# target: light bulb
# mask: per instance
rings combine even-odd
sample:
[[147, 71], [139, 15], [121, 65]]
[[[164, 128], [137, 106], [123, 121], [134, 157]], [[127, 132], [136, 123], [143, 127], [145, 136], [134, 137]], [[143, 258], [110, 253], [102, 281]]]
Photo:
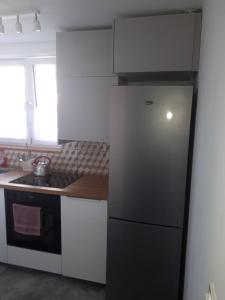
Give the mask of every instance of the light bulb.
[[21, 34], [23, 30], [22, 29], [22, 24], [20, 22], [19, 16], [17, 16], [16, 29], [16, 33]]
[[41, 30], [41, 25], [39, 20], [38, 19], [37, 13], [35, 13], [34, 27], [34, 31], [36, 32], [40, 32]]
[[170, 111], [168, 111], [166, 115], [167, 119], [170, 120], [173, 118], [173, 113]]
[[0, 17], [0, 33], [1, 35], [5, 33], [5, 29], [2, 21], [2, 17]]

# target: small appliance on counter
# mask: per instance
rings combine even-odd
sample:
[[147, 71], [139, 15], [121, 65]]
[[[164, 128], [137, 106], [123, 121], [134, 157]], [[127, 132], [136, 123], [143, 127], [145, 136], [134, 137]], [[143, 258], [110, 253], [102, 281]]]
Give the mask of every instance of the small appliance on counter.
[[39, 156], [34, 160], [32, 164], [33, 166], [33, 171], [34, 175], [39, 176], [45, 176], [49, 175], [50, 171], [50, 169], [51, 159], [49, 157], [45, 156]]

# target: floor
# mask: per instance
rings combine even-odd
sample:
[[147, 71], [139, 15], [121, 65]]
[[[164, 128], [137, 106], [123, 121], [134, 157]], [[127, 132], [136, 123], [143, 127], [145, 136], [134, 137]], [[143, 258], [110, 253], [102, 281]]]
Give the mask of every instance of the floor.
[[79, 280], [72, 279], [48, 273], [36, 271], [33, 270], [0, 264], [0, 300], [105, 300], [105, 287], [102, 285], [95, 284]]

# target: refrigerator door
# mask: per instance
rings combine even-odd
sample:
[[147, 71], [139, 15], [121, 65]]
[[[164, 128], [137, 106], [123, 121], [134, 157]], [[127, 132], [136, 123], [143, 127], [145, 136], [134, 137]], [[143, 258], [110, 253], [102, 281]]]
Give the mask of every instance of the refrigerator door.
[[152, 225], [135, 223], [124, 221], [109, 219], [108, 230], [108, 249], [107, 272], [107, 300], [147, 300], [151, 299], [160, 300], [177, 300], [179, 291], [180, 258], [181, 248], [181, 229], [168, 228]]
[[189, 86], [141, 87], [132, 86], [128, 87], [114, 87], [111, 105], [110, 168], [109, 201], [109, 217], [147, 223], [179, 227], [183, 226], [183, 219], [189, 142], [193, 87]]

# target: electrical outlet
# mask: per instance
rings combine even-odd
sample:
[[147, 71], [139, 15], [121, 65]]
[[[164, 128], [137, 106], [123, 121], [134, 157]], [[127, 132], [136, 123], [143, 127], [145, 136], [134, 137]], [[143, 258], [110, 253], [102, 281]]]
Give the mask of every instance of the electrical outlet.
[[215, 290], [215, 286], [213, 282], [212, 281], [209, 285], [209, 293], [208, 291], [209, 296], [209, 300], [217, 300], [216, 291]]

